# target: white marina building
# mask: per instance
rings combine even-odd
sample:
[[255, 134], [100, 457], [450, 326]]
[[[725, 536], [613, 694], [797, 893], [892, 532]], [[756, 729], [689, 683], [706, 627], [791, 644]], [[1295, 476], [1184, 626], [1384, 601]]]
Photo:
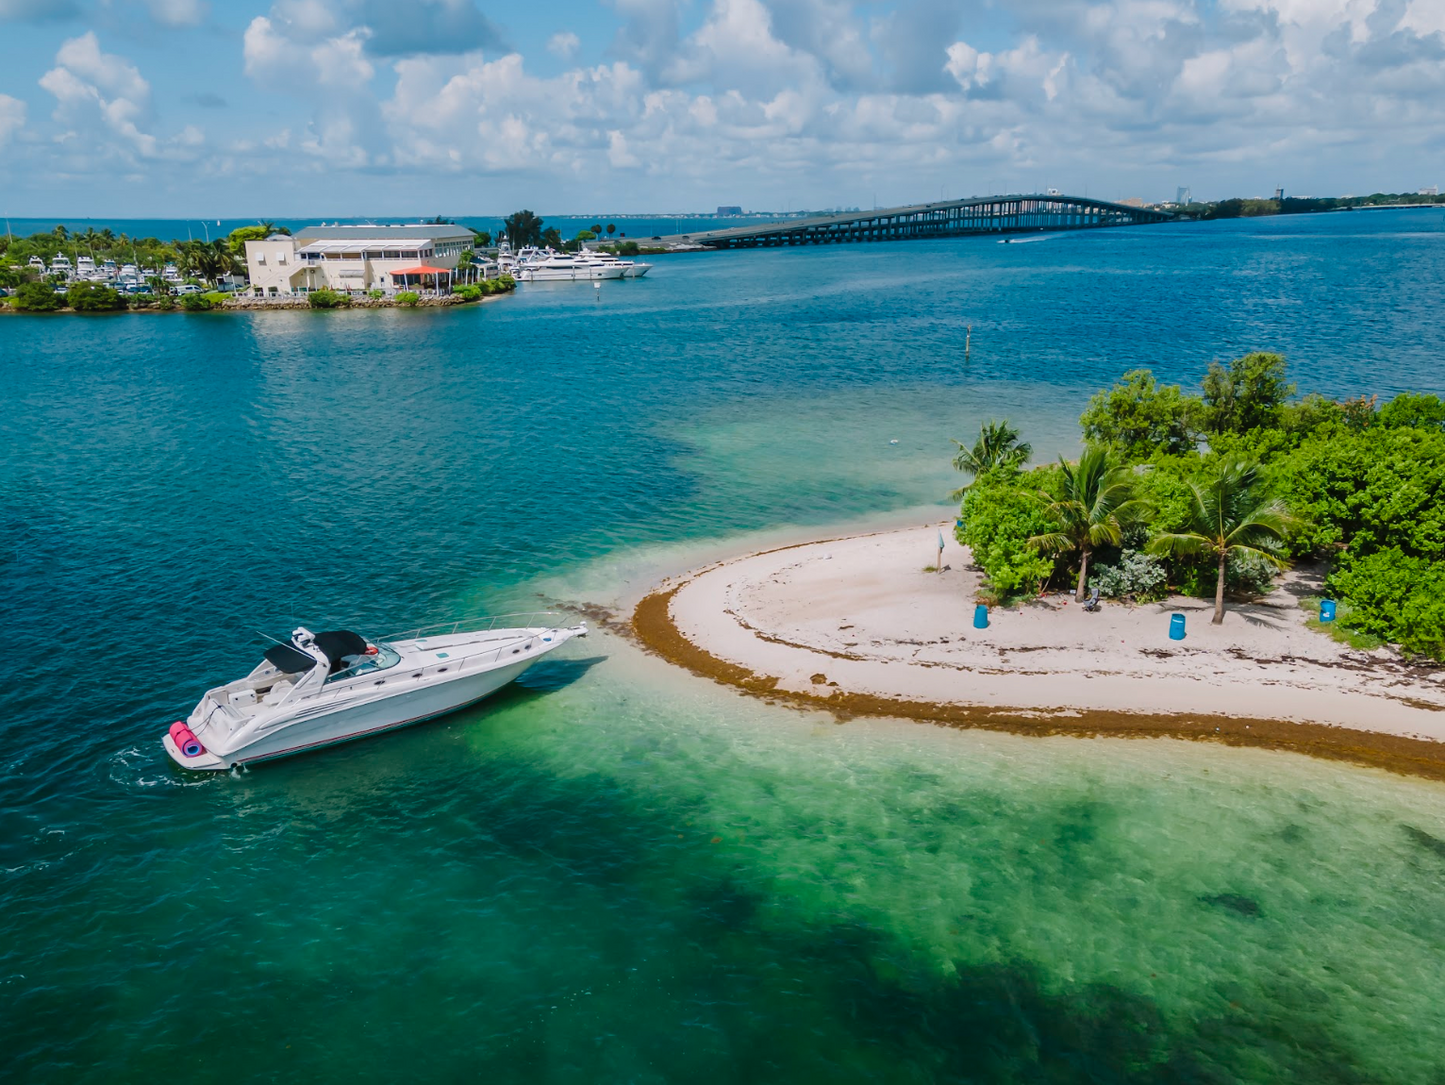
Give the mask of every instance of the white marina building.
[[322, 225], [304, 228], [295, 235], [275, 234], [263, 240], [247, 240], [245, 246], [250, 295], [264, 297], [302, 294], [321, 289], [349, 292], [447, 288], [452, 282], [461, 254], [473, 246], [473, 232], [463, 227], [447, 224], [369, 225]]

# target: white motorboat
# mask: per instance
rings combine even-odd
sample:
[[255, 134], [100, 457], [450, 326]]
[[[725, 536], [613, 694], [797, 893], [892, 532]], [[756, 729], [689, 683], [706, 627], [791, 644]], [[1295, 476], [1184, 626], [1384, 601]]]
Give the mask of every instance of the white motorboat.
[[52, 258], [48, 273], [67, 279], [72, 277], [74, 269], [69, 257], [62, 253], [58, 253]]
[[566, 281], [586, 281], [623, 278], [621, 267], [604, 266], [590, 259], [563, 253], [548, 252], [535, 257], [519, 259], [512, 272], [515, 279], [524, 282]]
[[653, 265], [643, 262], [620, 258], [614, 254], [597, 251], [589, 251], [584, 255], [593, 262], [605, 267], [621, 267], [623, 278], [641, 278], [651, 269]]
[[557, 627], [535, 624], [536, 614], [524, 626], [500, 627], [501, 618], [430, 627], [375, 642], [345, 630], [315, 633], [297, 627], [288, 643], [277, 643], [265, 651], [263, 661], [247, 676], [208, 691], [185, 721], [175, 721], [163, 739], [164, 750], [182, 767], [194, 770], [222, 770], [308, 751], [430, 719], [479, 701], [514, 680], [534, 663], [574, 637], [587, 635], [587, 626]]

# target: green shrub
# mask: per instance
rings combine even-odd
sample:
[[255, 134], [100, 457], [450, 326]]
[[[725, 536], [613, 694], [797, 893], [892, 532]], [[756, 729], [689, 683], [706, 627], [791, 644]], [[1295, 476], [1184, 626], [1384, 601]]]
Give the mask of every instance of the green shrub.
[[214, 308], [214, 303], [207, 295], [199, 294], [188, 294], [181, 297], [180, 305], [183, 310], [189, 312], [195, 312], [208, 311]]
[[367, 296], [372, 299], [382, 299], [385, 295], [385, 291], [380, 289], [374, 289], [369, 291]]
[[64, 299], [55, 293], [52, 285], [41, 282], [27, 282], [19, 285], [16, 289], [12, 304], [18, 310], [33, 312], [55, 311], [63, 307]]
[[1445, 433], [1439, 430], [1377, 427], [1363, 432], [1337, 431], [1307, 442], [1277, 465], [1281, 489], [1295, 513], [1306, 521], [1295, 550], [1331, 557], [1343, 546], [1355, 557], [1393, 548], [1434, 561], [1445, 561]]
[[1205, 422], [1205, 405], [1198, 396], [1185, 396], [1178, 385], [1158, 386], [1151, 371], [1140, 369], [1128, 372], [1111, 388], [1093, 395], [1080, 421], [1086, 443], [1111, 444], [1131, 459], [1146, 459], [1158, 452], [1176, 455], [1195, 450]]
[[225, 300], [233, 295], [226, 292], [216, 291], [212, 291], [204, 294], [200, 295], [210, 302], [213, 307], [220, 306]]
[[93, 283], [81, 282], [70, 286], [66, 294], [66, 302], [74, 310], [80, 312], [106, 312], [126, 309], [126, 300], [122, 295], [112, 288]]
[[408, 307], [413, 307], [417, 306], [420, 300], [420, 296], [417, 292], [409, 291], [401, 291], [396, 294], [396, 303], [401, 306]]
[[1388, 427], [1406, 427], [1433, 430], [1445, 429], [1445, 402], [1433, 395], [1419, 395], [1404, 392], [1378, 410], [1377, 417], [1379, 424]]
[[1054, 569], [1054, 560], [1040, 555], [1028, 542], [1028, 538], [1052, 530], [1041, 503], [1024, 489], [1038, 487], [1046, 468], [1023, 474], [1014, 468], [1002, 468], [980, 475], [965, 493], [955, 534], [959, 542], [971, 549], [974, 563], [985, 573], [985, 593], [998, 602], [1035, 594]]
[[1409, 651], [1445, 660], [1445, 563], [1408, 555], [1393, 547], [1358, 559], [1333, 572], [1327, 582], [1330, 590], [1350, 602], [1350, 610], [1339, 619], [1352, 629], [1398, 643]]
[[327, 289], [322, 289], [308, 293], [308, 304], [314, 309], [331, 309], [349, 306], [350, 302], [349, 296], [343, 293]]
[[169, 294], [163, 294], [156, 297], [155, 302], [155, 307], [160, 310], [165, 311], [170, 311], [175, 309], [177, 305], [176, 298]]
[[480, 299], [486, 291], [482, 286], [471, 284], [466, 284], [456, 288], [454, 292], [457, 296], [469, 301], [474, 301]]
[[504, 273], [497, 279], [492, 281], [502, 292], [506, 292], [514, 290], [516, 285], [516, 281], [510, 274]]
[[1140, 603], [1152, 602], [1165, 598], [1167, 594], [1167, 573], [1163, 562], [1158, 558], [1138, 550], [1125, 549], [1116, 563], [1095, 565], [1090, 571], [1090, 584], [1099, 589], [1101, 595], [1110, 598], [1131, 598]]

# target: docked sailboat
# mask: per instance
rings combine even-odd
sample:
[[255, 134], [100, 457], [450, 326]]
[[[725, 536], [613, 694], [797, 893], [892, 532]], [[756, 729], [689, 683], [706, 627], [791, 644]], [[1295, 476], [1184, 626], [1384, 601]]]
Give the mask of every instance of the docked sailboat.
[[173, 723], [162, 741], [167, 754], [180, 766], [194, 770], [223, 770], [312, 750], [434, 718], [478, 701], [513, 681], [534, 663], [574, 637], [587, 635], [586, 625], [565, 627], [536, 624], [528, 615], [528, 624], [503, 627], [500, 618], [432, 627], [373, 641], [347, 629], [314, 633], [303, 627], [294, 630], [289, 642], [273, 644], [249, 675], [208, 691], [186, 720]]

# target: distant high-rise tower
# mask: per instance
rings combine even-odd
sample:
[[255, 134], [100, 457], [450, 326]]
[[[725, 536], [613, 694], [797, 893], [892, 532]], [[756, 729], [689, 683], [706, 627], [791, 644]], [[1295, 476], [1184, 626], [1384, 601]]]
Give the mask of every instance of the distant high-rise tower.
[[1176, 202], [1177, 204], [1186, 206], [1192, 203], [1192, 194], [1190, 186], [1179, 186], [1177, 189]]
[[1284, 191], [1282, 187], [1277, 187], [1275, 191], [1274, 200], [1279, 201], [1284, 198]]

